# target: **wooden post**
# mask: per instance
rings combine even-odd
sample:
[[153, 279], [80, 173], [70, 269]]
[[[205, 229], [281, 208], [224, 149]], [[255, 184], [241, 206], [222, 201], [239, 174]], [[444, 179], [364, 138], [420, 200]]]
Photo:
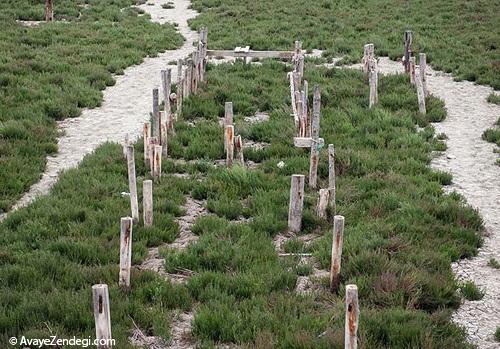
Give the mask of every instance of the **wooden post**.
[[420, 113], [424, 115], [426, 114], [425, 95], [422, 79], [421, 75], [420, 70], [415, 70], [415, 80], [417, 92], [419, 111]]
[[236, 159], [243, 167], [245, 165], [244, 158], [243, 149], [243, 145], [241, 135], [237, 135], [234, 140], [234, 144]]
[[128, 132], [125, 136], [123, 148], [122, 149], [123, 152], [123, 156], [126, 160], [127, 154], [127, 146], [131, 144], [130, 143], [129, 135]]
[[368, 74], [370, 70], [369, 71], [369, 67], [371, 60], [375, 58], [374, 53], [374, 45], [373, 43], [369, 43], [369, 44], [364, 45], [364, 55], [362, 60], [363, 66], [363, 71]]
[[413, 85], [415, 85], [415, 81], [416, 63], [416, 58], [414, 57], [410, 57], [409, 67], [410, 83]]
[[208, 45], [208, 28], [203, 26], [201, 38], [202, 46], [202, 53], [201, 58], [202, 70], [202, 74], [200, 78], [202, 82], [204, 79], [204, 75], [206, 68], [206, 61]]
[[409, 65], [410, 59], [412, 53], [411, 49], [412, 41], [412, 31], [408, 30], [406, 30], [404, 36], [404, 53], [403, 62], [405, 70], [405, 73], [409, 73], [410, 71]]
[[192, 81], [193, 69], [192, 64], [193, 66], [193, 61], [192, 59], [188, 59], [187, 64], [187, 68], [186, 83], [187, 89], [185, 90], [186, 94], [187, 98], [188, 97], [191, 95], [192, 91]]
[[145, 165], [148, 166], [149, 164], [149, 140], [151, 136], [151, 123], [149, 122], [145, 122], [143, 128], [143, 133], [144, 153], [144, 157]]
[[359, 314], [358, 289], [356, 285], [346, 285], [345, 306], [345, 312], [346, 316], [345, 323], [345, 349], [357, 349], [358, 345], [357, 340], [357, 335], [359, 320]]
[[45, 21], [49, 22], [54, 20], [54, 10], [53, 1], [55, 0], [45, 0]]
[[154, 153], [153, 172], [153, 178], [156, 182], [160, 179], [161, 175], [161, 170], [162, 150], [162, 146], [160, 145], [155, 145], [154, 148]]
[[234, 126], [232, 125], [226, 125], [225, 128], [226, 149], [226, 165], [227, 167], [231, 167], [233, 163], [234, 155]]
[[301, 230], [304, 193], [304, 189], [305, 175], [298, 175], [294, 174], [291, 178], [290, 197], [289, 205], [288, 222], [288, 228], [290, 232], [296, 233]]
[[322, 218], [326, 218], [326, 211], [329, 201], [329, 196], [330, 194], [329, 189], [320, 189], [319, 191], [319, 195], [317, 207], [317, 211], [318, 217]]
[[341, 261], [343, 241], [344, 227], [344, 217], [337, 214], [334, 218], [333, 236], [332, 247], [331, 259], [330, 280], [330, 291], [333, 293], [337, 293], [340, 282]]
[[426, 54], [424, 53], [420, 53], [419, 56], [419, 60], [420, 76], [421, 76], [424, 93], [424, 96], [428, 98], [429, 94], [427, 87], [426, 66]]
[[[301, 94], [302, 100], [303, 109], [303, 113], [307, 118], [308, 112], [308, 81], [306, 80], [304, 80], [303, 85], [303, 90]], [[310, 124], [308, 120], [308, 134], [310, 137]]]
[[143, 214], [144, 226], [147, 227], [152, 226], [153, 222], [153, 182], [150, 180], [144, 180], [143, 183]]
[[134, 148], [131, 144], [127, 148], [127, 162], [128, 168], [129, 188], [131, 204], [131, 211], [134, 222], [138, 222], [139, 218], [138, 202], [136, 180], [135, 159], [134, 152]]
[[166, 112], [162, 111], [159, 112], [160, 116], [160, 134], [159, 143], [162, 147], [162, 155], [166, 158], [168, 155], [168, 135], [169, 125], [171, 121]]
[[320, 116], [321, 94], [319, 85], [315, 85], [314, 88], [313, 105], [313, 109], [311, 127], [311, 136], [313, 143], [311, 143], [310, 159], [309, 180], [309, 187], [316, 188], [317, 184], [317, 171], [320, 151], [321, 147], [319, 143], [320, 121]]
[[[229, 125], [233, 125], [233, 106], [232, 102], [226, 102], [225, 105], [224, 125], [224, 128]], [[227, 150], [227, 141], [228, 143], [227, 136], [227, 132], [225, 132], [224, 135], [224, 150], [228, 151]]]
[[180, 58], [177, 63], [177, 76], [176, 97], [176, 120], [181, 113], [183, 97], [183, 76], [182, 61]]
[[192, 62], [191, 77], [191, 92], [196, 95], [198, 83], [197, 65], [198, 61], [198, 51], [197, 53], [196, 51], [192, 53], [192, 59], [191, 64]]
[[334, 145], [329, 143], [328, 147], [329, 169], [329, 202], [330, 206], [333, 210], [334, 215], [336, 212], [336, 185], [335, 162], [335, 156]]
[[154, 147], [159, 144], [158, 138], [156, 137], [151, 137], [149, 138], [148, 151], [149, 166], [150, 172], [152, 177], [153, 176], [154, 160]]
[[161, 72], [162, 86], [163, 92], [164, 106], [164, 110], [167, 116], [167, 118], [170, 116], [171, 112], [170, 98], [171, 90], [171, 69], [169, 68], [165, 70], [162, 70]]
[[152, 106], [153, 126], [152, 134], [157, 137], [160, 137], [160, 132], [159, 111], [159, 92], [158, 88], [154, 88], [152, 93], [153, 95]]
[[306, 137], [306, 130], [307, 128], [306, 123], [304, 119], [303, 112], [303, 102], [301, 97], [301, 93], [297, 90], [295, 93], [295, 97], [297, 108], [296, 106], [299, 123], [298, 122], [297, 136], [302, 137]]
[[292, 107], [292, 111], [294, 118], [295, 124], [298, 125], [298, 119], [297, 106], [295, 98], [295, 91], [294, 74], [290, 72], [289, 74], [288, 72], [290, 88], [291, 101]]
[[130, 276], [132, 247], [132, 218], [128, 217], [121, 217], [120, 234], [120, 264], [119, 281], [119, 285], [125, 287], [130, 287]]
[[[94, 311], [94, 315], [96, 331], [96, 339], [100, 344], [96, 347], [99, 349], [111, 349], [111, 338], [112, 340], [111, 331], [110, 310], [109, 299], [108, 286], [105, 284], [97, 284], [92, 286], [93, 303]], [[102, 343], [108, 340], [108, 345]]]
[[378, 83], [378, 70], [377, 63], [375, 59], [372, 59], [368, 66], [369, 72], [368, 71], [369, 77], [369, 108], [372, 108], [378, 101], [378, 93], [377, 89]]

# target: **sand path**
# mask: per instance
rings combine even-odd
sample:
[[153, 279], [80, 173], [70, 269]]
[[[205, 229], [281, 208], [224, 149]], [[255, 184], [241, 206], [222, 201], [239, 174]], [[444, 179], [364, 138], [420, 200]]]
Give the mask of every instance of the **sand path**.
[[[150, 15], [152, 21], [162, 24], [167, 23], [177, 23], [180, 34], [186, 39], [184, 43], [179, 49], [166, 51], [153, 58], [145, 58], [142, 64], [127, 68], [123, 75], [115, 76], [116, 84], [103, 90], [103, 102], [101, 107], [93, 109], [84, 109], [80, 117], [67, 119], [58, 123], [58, 128], [64, 134], [58, 140], [58, 153], [52, 156], [47, 157], [47, 165], [40, 181], [33, 185], [12, 208], [10, 212], [26, 206], [39, 196], [47, 194], [58, 179], [60, 171], [66, 170], [77, 166], [84, 156], [92, 152], [100, 145], [108, 141], [113, 142], [123, 143], [126, 135], [130, 135], [130, 141], [136, 140], [142, 133], [143, 123], [149, 119], [149, 113], [152, 108], [152, 89], [161, 86], [160, 71], [166, 68], [169, 62], [185, 58], [195, 49], [193, 42], [197, 40], [198, 34], [189, 28], [187, 21], [197, 16], [197, 12], [188, 8], [190, 4], [190, 0], [171, 0], [174, 5], [174, 9], [163, 9], [161, 5], [167, 2], [163, 0], [150, 0], [139, 7]], [[177, 74], [176, 66], [172, 66], [172, 78], [176, 80]], [[0, 215], [0, 222], [6, 217], [7, 214]]]
[[[459, 281], [471, 280], [485, 292], [484, 299], [477, 301], [466, 301], [453, 315], [453, 321], [466, 328], [470, 341], [483, 349], [500, 348], [500, 344], [493, 339], [496, 328], [500, 326], [500, 270], [486, 265], [492, 257], [500, 262], [500, 167], [495, 164], [498, 155], [493, 152], [495, 145], [482, 140], [482, 133], [493, 125], [500, 115], [500, 106], [486, 102], [488, 95], [493, 91], [491, 87], [477, 85], [467, 81], [454, 81], [451, 75], [428, 68], [427, 83], [429, 91], [435, 96], [444, 100], [448, 115], [443, 122], [433, 124], [437, 133], [445, 133], [448, 137], [446, 151], [433, 159], [432, 164], [433, 168], [449, 172], [453, 175], [453, 183], [445, 188], [446, 192], [455, 191], [463, 195], [469, 204], [477, 208], [484, 221], [486, 232], [484, 244], [475, 258], [463, 260], [451, 265]], [[384, 74], [403, 73], [403, 64], [382, 57], [379, 62], [380, 71]]]

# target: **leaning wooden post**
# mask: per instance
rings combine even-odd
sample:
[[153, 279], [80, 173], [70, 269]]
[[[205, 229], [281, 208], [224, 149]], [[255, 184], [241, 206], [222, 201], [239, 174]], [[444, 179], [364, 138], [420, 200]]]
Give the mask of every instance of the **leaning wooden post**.
[[128, 167], [129, 189], [131, 205], [131, 211], [134, 222], [138, 222], [139, 218], [138, 202], [136, 180], [135, 159], [134, 152], [134, 148], [131, 144], [127, 148], [127, 163]]
[[298, 233], [301, 229], [304, 194], [304, 189], [305, 175], [298, 175], [294, 174], [291, 178], [290, 197], [289, 205], [288, 222], [288, 228], [290, 232]]
[[177, 63], [177, 75], [176, 96], [176, 119], [178, 118], [181, 113], [182, 109], [183, 93], [183, 78], [182, 61], [180, 58]]
[[145, 165], [148, 166], [149, 164], [149, 140], [151, 136], [151, 123], [149, 122], [145, 122], [143, 128], [143, 133], [144, 153], [144, 157]]
[[92, 286], [93, 303], [95, 324], [96, 330], [96, 339], [100, 344], [96, 345], [98, 349], [111, 349], [111, 343], [112, 339], [111, 330], [110, 311], [108, 287], [106, 284], [97, 284]]
[[346, 286], [345, 303], [345, 349], [357, 349], [358, 345], [357, 334], [359, 323], [359, 314], [358, 289], [356, 285], [351, 284]]
[[337, 214], [334, 218], [333, 236], [332, 247], [331, 259], [330, 280], [330, 291], [333, 293], [337, 293], [340, 282], [341, 261], [343, 241], [344, 227], [344, 217]]
[[144, 226], [147, 227], [152, 226], [153, 222], [153, 182], [150, 180], [144, 180], [143, 183], [143, 214]]
[[153, 172], [153, 179], [156, 181], [160, 180], [161, 174], [162, 146], [160, 145], [155, 145], [154, 148], [154, 153]]
[[416, 58], [414, 57], [410, 57], [409, 67], [410, 83], [414, 86], [416, 82], [415, 78], [416, 68]]
[[53, 0], [46, 0], [45, 3], [45, 21], [49, 22], [54, 20], [54, 11]]
[[410, 65], [410, 58], [412, 53], [411, 48], [413, 38], [412, 37], [412, 31], [408, 30], [406, 30], [404, 36], [404, 53], [403, 62], [405, 70], [405, 74], [410, 72], [409, 63]]
[[369, 77], [369, 108], [371, 108], [377, 103], [378, 99], [378, 93], [377, 89], [378, 83], [378, 71], [377, 63], [375, 59], [372, 59], [369, 64], [368, 66], [369, 72], [368, 71]]
[[157, 137], [161, 136], [160, 135], [159, 108], [159, 92], [158, 88], [154, 88], [152, 92], [152, 97], [153, 95], [152, 102], [152, 109], [153, 123], [153, 127], [152, 134]]
[[329, 169], [329, 188], [328, 188], [330, 193], [329, 196], [329, 204], [332, 209], [334, 214], [336, 213], [336, 185], [335, 162], [335, 156], [334, 145], [329, 143], [328, 147]]
[[416, 70], [415, 73], [415, 80], [417, 92], [419, 111], [420, 113], [424, 115], [426, 114], [425, 95], [422, 79], [421, 75], [420, 70]]
[[319, 142], [320, 122], [320, 116], [321, 94], [319, 85], [315, 85], [314, 88], [313, 105], [313, 109], [311, 127], [311, 139], [312, 137], [310, 156], [309, 183], [309, 187], [316, 188], [317, 184], [317, 171], [318, 167], [319, 157], [321, 146]]
[[162, 87], [163, 91], [164, 109], [165, 113], [167, 114], [167, 118], [170, 116], [171, 112], [170, 98], [171, 90], [171, 69], [169, 68], [161, 71]]
[[230, 168], [233, 164], [234, 154], [234, 126], [232, 125], [226, 125], [225, 128], [226, 149], [226, 166]]
[[120, 234], [120, 261], [119, 282], [119, 286], [130, 288], [130, 277], [132, 246], [132, 217], [121, 217]]
[[323, 219], [327, 217], [326, 211], [329, 202], [329, 198], [330, 192], [329, 194], [329, 189], [320, 189], [319, 191], [319, 195], [317, 207], [317, 211], [318, 217], [323, 218]]
[[426, 54], [424, 53], [420, 53], [419, 56], [419, 62], [420, 74], [422, 81], [423, 88], [425, 97], [429, 97], [429, 93], [427, 87], [426, 68]]

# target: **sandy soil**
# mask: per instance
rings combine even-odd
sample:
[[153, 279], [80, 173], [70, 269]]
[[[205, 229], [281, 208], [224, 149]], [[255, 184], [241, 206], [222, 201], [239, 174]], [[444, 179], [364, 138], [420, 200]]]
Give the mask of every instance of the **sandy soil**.
[[[500, 261], [500, 167], [495, 164], [497, 155], [493, 153], [494, 144], [483, 141], [481, 137], [482, 133], [493, 125], [500, 115], [500, 106], [489, 103], [485, 100], [492, 90], [490, 87], [477, 85], [467, 81], [457, 82], [448, 74], [432, 70], [429, 66], [427, 74], [427, 85], [430, 92], [445, 101], [448, 117], [442, 122], [433, 124], [437, 133], [445, 133], [448, 137], [446, 151], [433, 159], [431, 167], [449, 172], [453, 175], [453, 184], [443, 189], [447, 192], [456, 191], [464, 196], [469, 204], [478, 209], [483, 218], [486, 230], [485, 242], [477, 257], [451, 265], [459, 281], [471, 280], [486, 293], [481, 301], [467, 301], [453, 314], [453, 320], [466, 328], [470, 340], [481, 349], [500, 348], [500, 344], [493, 337], [496, 328], [500, 326], [500, 270], [487, 266], [490, 257]], [[382, 73], [403, 73], [402, 65], [387, 58], [380, 58], [379, 67]]]
[[[46, 169], [40, 181], [34, 184], [12, 208], [11, 211], [27, 205], [40, 195], [47, 194], [51, 188], [58, 180], [59, 172], [77, 166], [84, 156], [95, 150], [98, 146], [107, 141], [123, 143], [126, 135], [130, 135], [130, 140], [133, 141], [141, 135], [144, 122], [148, 120], [152, 102], [152, 89], [161, 86], [160, 70], [165, 69], [170, 61], [186, 58], [195, 49], [193, 43], [198, 39], [198, 34], [188, 28], [187, 20], [196, 16], [196, 11], [187, 8], [190, 4], [190, 0], [173, 0], [175, 9], [164, 9], [160, 6], [167, 1], [161, 0], [151, 0], [139, 7], [151, 15], [152, 21], [160, 23], [178, 23], [178, 30], [186, 39], [185, 43], [177, 50], [163, 52], [154, 58], [146, 58], [142, 64], [127, 68], [123, 75], [115, 77], [116, 82], [114, 86], [106, 88], [103, 92], [104, 101], [101, 107], [93, 109], [84, 109], [80, 117], [63, 120], [57, 124], [63, 135], [58, 141], [58, 154], [47, 158]], [[171, 66], [173, 80], [178, 76], [176, 66]], [[2, 215], [0, 221], [6, 216]]]

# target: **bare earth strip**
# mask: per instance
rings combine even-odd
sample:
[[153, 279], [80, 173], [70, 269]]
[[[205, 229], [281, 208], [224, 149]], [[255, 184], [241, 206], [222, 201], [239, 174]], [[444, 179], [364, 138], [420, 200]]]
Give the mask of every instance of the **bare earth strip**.
[[[58, 154], [47, 157], [47, 165], [40, 181], [34, 184], [13, 207], [11, 212], [29, 204], [37, 197], [48, 193], [51, 187], [57, 182], [60, 171], [66, 170], [77, 166], [84, 156], [92, 152], [100, 145], [108, 141], [123, 143], [126, 135], [130, 135], [131, 141], [135, 140], [142, 132], [143, 123], [149, 119], [149, 112], [152, 108], [152, 89], [161, 86], [160, 71], [166, 68], [168, 62], [185, 58], [195, 49], [193, 43], [197, 38], [197, 34], [188, 27], [187, 21], [197, 16], [197, 12], [188, 8], [190, 4], [190, 0], [172, 0], [176, 8], [164, 10], [161, 6], [165, 0], [149, 0], [147, 4], [138, 6], [150, 15], [152, 21], [162, 24], [167, 23], [177, 23], [179, 31], [186, 40], [180, 49], [160, 53], [156, 58], [145, 58], [142, 64], [127, 68], [123, 75], [115, 77], [116, 82], [114, 86], [106, 88], [103, 92], [103, 104], [99, 108], [83, 110], [80, 117], [64, 120], [58, 123], [59, 130], [64, 133], [58, 140]], [[177, 77], [176, 67], [172, 67], [172, 79]], [[6, 214], [0, 215], [0, 221], [4, 219]]]
[[[494, 340], [495, 329], [500, 326], [500, 270], [486, 266], [491, 257], [500, 260], [500, 167], [495, 164], [497, 155], [492, 152], [496, 145], [484, 141], [481, 137], [482, 133], [493, 125], [500, 115], [500, 106], [486, 102], [487, 97], [492, 91], [491, 87], [477, 85], [467, 81], [455, 82], [451, 75], [436, 71], [428, 67], [427, 84], [429, 91], [434, 95], [444, 100], [448, 115], [443, 122], [433, 124], [437, 133], [444, 133], [448, 136], [446, 152], [433, 159], [432, 166], [437, 169], [449, 172], [453, 175], [453, 184], [445, 188], [447, 192], [456, 191], [464, 196], [469, 204], [478, 209], [484, 221], [486, 232], [484, 244], [477, 257], [461, 261], [451, 265], [459, 281], [471, 280], [485, 292], [484, 299], [477, 301], [467, 301], [453, 314], [453, 321], [466, 328], [470, 341], [483, 349], [500, 348], [500, 344]], [[380, 58], [379, 67], [382, 73], [403, 73], [402, 65], [387, 58]]]

